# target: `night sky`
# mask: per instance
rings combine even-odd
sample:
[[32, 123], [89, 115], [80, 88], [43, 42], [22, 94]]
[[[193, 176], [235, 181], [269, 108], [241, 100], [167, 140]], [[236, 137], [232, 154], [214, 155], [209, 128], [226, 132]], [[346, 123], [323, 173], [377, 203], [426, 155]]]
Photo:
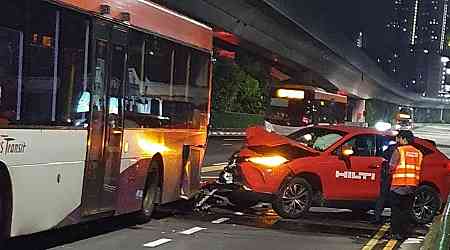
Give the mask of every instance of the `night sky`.
[[[321, 24], [327, 26], [327, 30], [331, 30], [344, 35], [352, 42], [356, 42], [356, 36], [360, 31], [364, 31], [364, 36], [366, 51], [370, 56], [375, 57], [386, 54], [386, 50], [393, 51], [389, 48], [392, 44], [392, 38], [386, 32], [386, 25], [392, 20], [393, 12], [393, 0], [297, 0], [296, 5], [296, 11], [306, 19], [320, 19]], [[318, 12], [322, 15], [312, 17], [311, 15], [317, 15]]]
[[388, 46], [390, 45], [389, 37], [386, 37], [386, 24], [392, 19], [393, 13], [392, 0], [342, 0], [338, 1], [320, 0], [322, 7], [325, 11], [327, 19], [334, 20], [333, 22], [337, 30], [341, 30], [346, 36], [354, 40], [359, 31], [363, 31], [365, 36], [366, 44], [368, 46], [368, 50], [375, 51], [380, 50], [380, 52]]

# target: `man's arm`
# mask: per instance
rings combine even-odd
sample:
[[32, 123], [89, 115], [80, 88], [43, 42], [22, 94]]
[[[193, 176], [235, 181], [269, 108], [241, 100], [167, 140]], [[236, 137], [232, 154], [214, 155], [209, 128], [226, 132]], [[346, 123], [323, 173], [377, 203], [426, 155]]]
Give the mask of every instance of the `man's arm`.
[[400, 161], [400, 153], [398, 149], [395, 149], [393, 153], [389, 162], [390, 170], [391, 175], [394, 172]]

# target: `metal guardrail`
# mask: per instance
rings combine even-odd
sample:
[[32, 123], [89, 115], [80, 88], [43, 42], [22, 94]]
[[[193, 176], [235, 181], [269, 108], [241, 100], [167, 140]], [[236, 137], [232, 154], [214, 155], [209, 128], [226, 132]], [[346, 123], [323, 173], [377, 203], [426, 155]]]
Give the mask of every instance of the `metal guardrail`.
[[447, 200], [447, 204], [445, 208], [444, 212], [440, 221], [440, 225], [438, 233], [438, 237], [436, 239], [433, 250], [434, 249], [441, 250], [446, 250], [450, 249], [450, 194]]
[[216, 129], [211, 129], [208, 134], [210, 136], [214, 136], [225, 137], [229, 136], [236, 137], [243, 137], [246, 135], [245, 130], [245, 129], [222, 128], [218, 128]]

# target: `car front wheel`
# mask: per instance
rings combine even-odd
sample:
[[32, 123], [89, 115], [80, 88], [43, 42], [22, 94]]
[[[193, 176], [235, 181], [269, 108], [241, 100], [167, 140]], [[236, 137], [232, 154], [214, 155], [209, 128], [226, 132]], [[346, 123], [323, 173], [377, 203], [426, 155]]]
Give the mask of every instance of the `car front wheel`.
[[412, 208], [411, 214], [414, 222], [418, 224], [426, 224], [431, 222], [436, 215], [440, 209], [441, 205], [441, 201], [438, 191], [432, 187], [428, 186], [420, 186], [416, 191]]
[[284, 185], [283, 185], [272, 204], [273, 208], [281, 217], [286, 218], [295, 219], [301, 217], [307, 213], [311, 206], [312, 200], [312, 187], [310, 183], [303, 178], [297, 177], [291, 180]]

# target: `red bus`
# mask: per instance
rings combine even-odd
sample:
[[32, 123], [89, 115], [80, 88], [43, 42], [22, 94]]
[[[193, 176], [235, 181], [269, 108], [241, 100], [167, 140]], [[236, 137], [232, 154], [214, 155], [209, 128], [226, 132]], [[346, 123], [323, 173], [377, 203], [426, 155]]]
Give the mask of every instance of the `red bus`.
[[0, 231], [2, 238], [28, 234], [98, 218], [136, 212], [145, 220], [149, 219], [155, 204], [167, 203], [193, 194], [199, 188], [201, 163], [203, 158], [209, 120], [212, 46], [212, 30], [207, 26], [146, 0], [125, 1], [113, 0], [61, 0], [57, 1], [15, 0], [1, 2], [3, 13], [0, 17]]

